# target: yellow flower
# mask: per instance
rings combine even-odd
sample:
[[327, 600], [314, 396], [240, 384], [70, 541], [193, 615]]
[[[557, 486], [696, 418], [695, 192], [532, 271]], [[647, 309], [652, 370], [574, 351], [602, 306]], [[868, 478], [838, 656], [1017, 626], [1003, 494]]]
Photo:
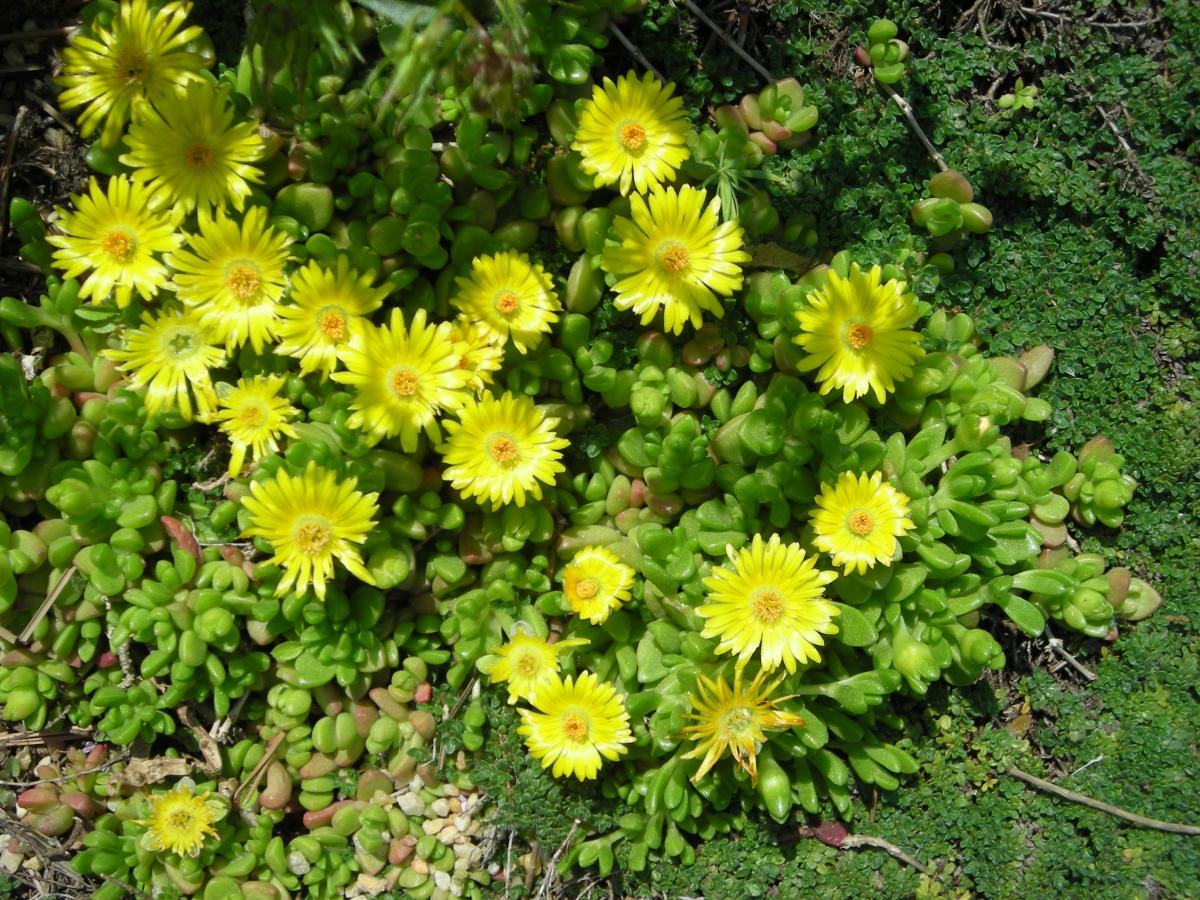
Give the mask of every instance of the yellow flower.
[[673, 97], [674, 83], [664, 85], [647, 72], [640, 81], [632, 71], [616, 80], [603, 78], [603, 87], [594, 85], [591, 98], [584, 102], [573, 147], [583, 155], [583, 170], [595, 175], [595, 187], [619, 183], [620, 194], [628, 194], [632, 185], [641, 194], [673, 180], [677, 169], [689, 156], [685, 138], [690, 128], [680, 97]]
[[907, 283], [893, 279], [881, 285], [882, 269], [877, 265], [864, 274], [855, 262], [847, 280], [830, 269], [826, 284], [809, 295], [807, 307], [797, 312], [802, 332], [794, 340], [809, 353], [797, 367], [803, 371], [817, 369], [822, 395], [839, 388], [846, 403], [873, 391], [880, 403], [885, 401], [887, 392], [895, 390], [896, 382], [911, 376], [914, 363], [924, 355], [919, 333], [910, 329], [919, 316], [916, 297], [906, 290]]
[[728, 750], [737, 764], [750, 775], [753, 784], [757, 778], [757, 753], [766, 739], [765, 731], [802, 726], [805, 722], [800, 716], [777, 709], [775, 705], [791, 697], [769, 698], [784, 676], [763, 687], [767, 673], [762, 669], [747, 689], [743, 687], [743, 668], [736, 668], [732, 690], [721, 675], [714, 681], [701, 674], [698, 679], [699, 697], [689, 695], [688, 699], [694, 711], [687, 716], [697, 723], [680, 729], [682, 734], [697, 742], [697, 746], [681, 758], [695, 758], [704, 755], [703, 761], [691, 780], [698, 783]]
[[529, 634], [522, 630], [514, 634], [509, 641], [492, 651], [497, 658], [487, 670], [492, 683], [507, 682], [509, 704], [515, 704], [518, 699], [532, 700], [536, 689], [554, 678], [559, 672], [559, 657], [574, 647], [583, 646], [589, 643], [586, 639], [565, 639], [551, 644], [545, 638]]
[[457, 279], [459, 292], [452, 301], [469, 319], [482, 323], [490, 332], [495, 342], [502, 345], [510, 337], [519, 352], [524, 353], [537, 346], [559, 316], [561, 306], [550, 277], [540, 265], [532, 264], [528, 257], [514, 250], [492, 256], [484, 255], [473, 259], [471, 277]]
[[881, 471], [871, 475], [842, 472], [835, 486], [823, 484], [821, 494], [816, 498], [817, 508], [811, 511], [813, 527], [816, 534], [812, 542], [818, 549], [830, 555], [834, 565], [843, 566], [845, 575], [856, 570], [861, 574], [877, 563], [890, 563], [898, 550], [898, 538], [915, 527], [909, 517], [909, 498], [884, 480]]
[[261, 181], [261, 173], [252, 163], [263, 153], [264, 143], [253, 121], [234, 122], [234, 112], [227, 100], [227, 91], [198, 80], [177, 91], [156, 108], [141, 103], [135, 110], [127, 141], [130, 151], [120, 157], [120, 161], [134, 169], [133, 178], [148, 185], [154, 193], [156, 203], [170, 205], [179, 215], [197, 209], [223, 208], [229, 202], [240, 212], [250, 191], [249, 182]]
[[277, 437], [281, 434], [296, 438], [296, 433], [288, 420], [297, 415], [299, 411], [278, 394], [286, 380], [284, 376], [257, 376], [249, 380], [241, 379], [233, 389], [220, 398], [217, 411], [211, 418], [229, 438], [232, 450], [228, 473], [233, 478], [241, 472], [247, 449], [252, 450], [252, 458], [257, 460], [278, 450]]
[[366, 433], [373, 442], [400, 434], [403, 452], [415, 452], [422, 429], [435, 441], [441, 438], [436, 417], [444, 411], [457, 409], [469, 396], [466, 387], [469, 375], [458, 368], [456, 348], [450, 337], [451, 323], [427, 324], [425, 310], [417, 310], [410, 326], [406, 326], [401, 310], [393, 309], [387, 327], [365, 326], [360, 341], [339, 348], [338, 355], [346, 370], [333, 373], [332, 380], [351, 385], [356, 391], [347, 424]]
[[91, 33], [77, 32], [63, 52], [62, 74], [54, 80], [65, 89], [58, 99], [63, 110], [84, 106], [78, 122], [82, 137], [91, 135], [103, 119], [102, 144], [114, 144], [129, 119], [134, 103], [144, 100], [159, 106], [170, 101], [174, 88], [201, 79], [207, 61], [184, 48], [204, 33], [199, 26], [182, 27], [191, 8], [191, 3], [170, 2], [155, 10], [144, 0], [124, 0], [114, 15], [109, 29], [93, 24]]
[[501, 368], [503, 357], [503, 349], [493, 342], [491, 333], [487, 326], [480, 322], [473, 322], [461, 313], [452, 323], [451, 340], [455, 342], [457, 349], [458, 368], [469, 374], [468, 387], [478, 393], [492, 382], [492, 375]]
[[63, 270], [64, 278], [74, 278], [88, 270], [92, 271], [80, 287], [80, 297], [100, 304], [115, 292], [117, 307], [129, 306], [133, 289], [146, 301], [153, 300], [157, 291], [167, 285], [169, 270], [153, 255], [178, 248], [181, 239], [165, 216], [148, 209], [148, 190], [123, 177], [112, 177], [103, 192], [95, 178], [90, 178], [88, 194], [71, 196], [74, 211], [58, 210], [58, 228], [64, 233], [47, 235], [48, 242], [59, 248], [54, 254], [54, 265]]
[[292, 274], [289, 293], [294, 305], [278, 307], [282, 321], [277, 330], [281, 341], [275, 349], [277, 353], [299, 358], [301, 375], [317, 371], [327, 378], [337, 366], [337, 352], [340, 347], [352, 345], [360, 338], [369, 314], [380, 307], [390, 290], [387, 286], [372, 287], [374, 272], [361, 273], [350, 269], [346, 256], [339, 256], [336, 269], [326, 269], [314, 260]]
[[629, 726], [629, 715], [612, 685], [585, 671], [574, 680], [569, 677], [563, 682], [555, 674], [538, 687], [532, 702], [538, 711], [519, 709], [522, 723], [517, 732], [526, 737], [526, 746], [544, 768], [550, 768], [554, 777], [574, 776], [581, 781], [596, 777], [604, 759], [615, 760], [628, 750], [624, 745], [633, 741]]
[[743, 248], [743, 231], [736, 221], [718, 222], [719, 198], [707, 202], [705, 191], [686, 185], [678, 189], [656, 189], [647, 200], [637, 194], [631, 197], [631, 219], [617, 217], [613, 226], [621, 245], [606, 247], [600, 260], [604, 271], [617, 276], [615, 307], [636, 312], [645, 326], [662, 310], [665, 330], [679, 335], [687, 322], [700, 328], [704, 310], [721, 319], [725, 313], [717, 295], [728, 295], [742, 287], [742, 271], [738, 264], [752, 258]]
[[275, 339], [279, 322], [277, 303], [288, 280], [283, 267], [288, 257], [290, 238], [267, 226], [267, 209], [252, 206], [246, 213], [240, 225], [221, 210], [211, 219], [205, 210], [199, 214], [199, 234], [186, 236], [192, 252], [180, 250], [167, 256], [167, 261], [176, 271], [174, 281], [178, 297], [185, 305], [196, 310], [219, 341], [224, 341], [229, 352], [249, 341], [256, 353]]
[[251, 526], [243, 535], [262, 537], [272, 545], [275, 554], [268, 562], [282, 565], [285, 573], [275, 591], [278, 596], [290, 592], [301, 596], [312, 583], [319, 599], [324, 600], [327, 581], [333, 576], [335, 557], [354, 577], [373, 585], [374, 579], [364, 566], [356, 545], [363, 543], [375, 526], [374, 518], [378, 512], [377, 493], [364, 494], [356, 490], [357, 480], [352, 477], [339, 482], [335, 473], [324, 470], [311, 461], [301, 477], [294, 477], [282, 468], [269, 482], [251, 482], [251, 495], [243, 498], [243, 505], [250, 514]]
[[565, 471], [560, 451], [570, 443], [553, 432], [559, 420], [544, 417], [530, 398], [506, 393], [498, 399], [489, 395], [467, 400], [458, 412], [458, 422], [446, 421], [447, 441], [438, 448], [446, 465], [442, 477], [465, 498], [476, 497], [482, 502], [487, 500], [495, 510], [511, 502], [524, 507], [528, 496], [540, 501], [542, 494], [541, 483], [553, 484], [557, 474]]
[[206, 792], [199, 795], [194, 794], [194, 783], [189, 777], [180, 780], [172, 790], [151, 800], [149, 817], [135, 822], [149, 827], [142, 840], [143, 848], [155, 852], [167, 852], [193, 857], [198, 855], [207, 837], [219, 837], [214, 824], [222, 819], [227, 811], [222, 801]]
[[602, 546], [589, 546], [578, 551], [563, 571], [561, 577], [564, 587], [564, 595], [574, 613], [594, 624], [602, 624], [613, 611], [629, 600], [634, 581], [635, 571], [620, 561], [613, 552]]
[[732, 567], [714, 567], [711, 576], [704, 579], [709, 603], [696, 609], [706, 621], [701, 636], [719, 638], [718, 653], [737, 652], [741, 666], [757, 651], [761, 650], [761, 664], [764, 670], [773, 670], [782, 663], [789, 672], [794, 672], [798, 663], [821, 661], [817, 648], [825, 643], [821, 634], [835, 634], [838, 630], [831, 620], [841, 611], [823, 598], [823, 588], [837, 577], [834, 573], [815, 569], [816, 558], [808, 557], [797, 543], [784, 545], [777, 534], [764, 543], [761, 535], [755, 535], [751, 545], [735, 552], [731, 547], [728, 552]]
[[113, 360], [135, 385], [148, 385], [144, 404], [148, 414], [153, 415], [164, 409], [176, 409], [185, 420], [193, 418], [192, 395], [197, 413], [202, 419], [212, 412], [216, 403], [216, 396], [209, 374], [209, 369], [223, 365], [226, 354], [215, 343], [211, 334], [193, 311], [174, 309], [161, 310], [157, 315], [143, 313], [141, 327], [125, 334], [124, 348], [105, 350], [104, 355]]

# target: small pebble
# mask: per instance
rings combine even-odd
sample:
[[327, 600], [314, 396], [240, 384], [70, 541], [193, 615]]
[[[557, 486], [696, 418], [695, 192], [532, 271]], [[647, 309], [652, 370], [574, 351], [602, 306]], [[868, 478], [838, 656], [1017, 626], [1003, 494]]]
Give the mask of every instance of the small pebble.
[[417, 857], [411, 864], [412, 869], [418, 873], [418, 874], [425, 875], [429, 873], [430, 868], [427, 862]]
[[453, 818], [453, 825], [461, 832], [465, 832], [473, 820], [467, 815], [458, 815]]
[[447, 845], [453, 844], [459, 835], [459, 830], [451, 824], [446, 826], [437, 833], [437, 837], [440, 842]]
[[433, 876], [436, 887], [442, 890], [450, 890], [452, 884], [452, 880], [449, 873], [439, 870], [435, 870]]
[[423, 821], [422, 828], [425, 834], [437, 834], [445, 825], [444, 819], [438, 818], [434, 818]]
[[400, 796], [397, 801], [397, 805], [401, 811], [410, 816], [423, 816], [426, 810], [426, 805], [424, 800], [416, 793], [409, 792]]
[[439, 798], [431, 803], [429, 808], [433, 815], [444, 818], [450, 814], [450, 806], [448, 801], [444, 798]]

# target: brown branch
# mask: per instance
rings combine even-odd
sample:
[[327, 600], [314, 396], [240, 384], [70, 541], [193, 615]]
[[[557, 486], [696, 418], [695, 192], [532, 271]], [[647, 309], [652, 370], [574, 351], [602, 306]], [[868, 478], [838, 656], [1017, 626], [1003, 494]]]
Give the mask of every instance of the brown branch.
[[911, 107], [906, 100], [902, 97], [889, 85], [880, 83], [880, 86], [899, 107], [903, 113], [913, 131], [924, 146], [928, 154], [941, 171], [947, 171], [949, 167], [943, 157], [925, 133], [917, 121]]
[[796, 836], [802, 838], [813, 838], [837, 849], [861, 849], [867, 847], [884, 850], [892, 857], [929, 877], [936, 878], [938, 874], [908, 854], [903, 850], [885, 839], [871, 835], [849, 834], [842, 823], [825, 823], [817, 827], [802, 826], [797, 829]]
[[37, 626], [49, 611], [77, 571], [76, 566], [72, 563], [60, 576], [34, 615], [19, 636], [19, 642], [24, 645], [28, 643]]
[[1148, 19], [1125, 22], [1109, 22], [1099, 21], [1094, 18], [1082, 18], [1070, 16], [1019, 6], [1018, 10], [1024, 14], [1072, 25], [1082, 25], [1113, 30], [1142, 28], [1162, 21], [1162, 17], [1153, 17]]
[[768, 82], [774, 82], [775, 78], [769, 71], [742, 47], [726, 32], [718, 25], [691, 0], [682, 0], [683, 4], [698, 18], [705, 24], [741, 58], [763, 78]]
[[1165, 832], [1188, 835], [1200, 835], [1200, 826], [1174, 823], [1148, 818], [1070, 790], [1022, 771], [1014, 766], [1007, 769], [1007, 774], [1025, 782], [1038, 789], [1082, 805], [1101, 811], [1143, 827]]
[[62, 775], [57, 777], [45, 779], [38, 779], [31, 781], [0, 781], [0, 786], [11, 788], [26, 788], [46, 784], [59, 784], [86, 775], [109, 771], [112, 766], [124, 762], [130, 757], [127, 752], [115, 758], [95, 767]]
[[[21, 105], [16, 114], [6, 144], [3, 167], [0, 171], [0, 245], [2, 245], [8, 224], [8, 199], [13, 159], [20, 130], [29, 111], [27, 107]], [[5, 639], [15, 643], [6, 633]]]
[[24, 41], [36, 41], [56, 37], [64, 37], [72, 31], [72, 27], [60, 27], [56, 28], [11, 32], [0, 34], [0, 44], [4, 43]]
[[658, 71], [644, 54], [624, 33], [614, 22], [610, 22], [608, 27], [610, 31], [640, 65], [652, 74], [660, 81], [666, 82], [668, 80]]

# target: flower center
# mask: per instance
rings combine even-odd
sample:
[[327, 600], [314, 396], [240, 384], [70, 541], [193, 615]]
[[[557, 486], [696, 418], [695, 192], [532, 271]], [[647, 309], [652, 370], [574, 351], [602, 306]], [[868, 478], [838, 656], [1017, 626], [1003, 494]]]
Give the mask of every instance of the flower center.
[[195, 825], [195, 817], [191, 811], [186, 809], [176, 809], [168, 814], [167, 827], [179, 830], [191, 830]]
[[643, 145], [645, 141], [645, 130], [640, 124], [634, 123], [630, 123], [623, 126], [619, 132], [621, 144], [629, 151], [633, 152], [639, 150]]
[[518, 674], [526, 678], [531, 678], [540, 670], [540, 664], [538, 658], [533, 654], [528, 653], [520, 656], [516, 664], [515, 668]]
[[565, 735], [572, 740], [581, 743], [587, 739], [589, 730], [587, 723], [583, 717], [576, 713], [569, 713], [562, 719], [562, 728]]
[[310, 555], [315, 555], [321, 552], [330, 540], [330, 531], [327, 526], [316, 522], [307, 522], [296, 531], [294, 541], [303, 552]]
[[340, 343], [345, 339], [347, 330], [345, 317], [338, 311], [331, 311], [321, 314], [319, 321], [319, 327], [321, 331], [331, 342]]
[[847, 338], [851, 346], [855, 349], [860, 350], [867, 346], [873, 338], [873, 331], [871, 327], [862, 323], [856, 323], [849, 328]]
[[395, 374], [392, 380], [392, 387], [395, 393], [402, 397], [412, 397], [417, 393], [419, 386], [419, 381], [417, 377], [412, 371], [402, 370]]
[[495, 461], [503, 465], [509, 465], [516, 461], [519, 455], [519, 451], [515, 442], [508, 438], [501, 437], [494, 440], [489, 449], [490, 454]]
[[666, 272], [672, 275], [678, 275], [688, 268], [690, 260], [687, 248], [681, 244], [674, 244], [662, 254], [661, 265]]
[[595, 597], [598, 593], [599, 587], [596, 581], [591, 578], [586, 578], [579, 581], [575, 588], [575, 593], [578, 598], [582, 600], [589, 600]]
[[752, 712], [748, 709], [744, 707], [737, 707], [727, 712], [723, 718], [723, 727], [726, 732], [738, 734], [742, 733], [751, 724], [753, 717]]
[[509, 291], [505, 291], [496, 298], [494, 305], [496, 310], [503, 315], [510, 315], [517, 311], [519, 304], [519, 299], [517, 295]]
[[146, 76], [148, 68], [147, 64], [148, 60], [146, 55], [140, 48], [134, 47], [122, 49], [116, 58], [115, 67], [117, 78], [126, 85], [140, 84]]
[[258, 293], [260, 286], [260, 278], [256, 268], [250, 265], [240, 264], [232, 267], [228, 272], [226, 278], [227, 286], [237, 299], [244, 302], [252, 298]]
[[195, 171], [206, 170], [211, 167], [213, 160], [213, 151], [209, 145], [200, 141], [194, 141], [186, 149], [184, 155], [186, 165]]
[[773, 624], [779, 620], [783, 612], [784, 607], [783, 600], [776, 592], [768, 590], [759, 594], [753, 601], [753, 614], [760, 621], [767, 624]]
[[133, 255], [136, 244], [126, 233], [119, 231], [114, 231], [105, 235], [102, 241], [102, 249], [117, 263], [127, 263]]
[[859, 536], [869, 534], [873, 527], [873, 520], [869, 513], [863, 510], [857, 510], [850, 515], [848, 523], [850, 530]]
[[177, 330], [167, 335], [164, 342], [168, 353], [177, 360], [182, 360], [192, 355], [195, 351], [199, 342], [196, 334], [190, 330]]
[[263, 417], [263, 409], [257, 404], [252, 403], [244, 407], [238, 417], [241, 423], [248, 426], [254, 426], [259, 424]]

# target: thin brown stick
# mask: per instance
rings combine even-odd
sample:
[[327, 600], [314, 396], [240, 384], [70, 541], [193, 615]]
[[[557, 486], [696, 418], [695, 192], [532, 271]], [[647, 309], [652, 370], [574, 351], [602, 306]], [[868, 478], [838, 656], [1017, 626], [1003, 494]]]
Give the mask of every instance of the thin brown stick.
[[1097, 676], [1077, 660], [1063, 645], [1061, 639], [1055, 636], [1047, 623], [1046, 627], [1047, 643], [1051, 650], [1055, 652], [1065, 663], [1069, 665], [1084, 678], [1089, 682], [1095, 681]]
[[[19, 134], [29, 110], [26, 106], [21, 106], [17, 112], [6, 143], [3, 167], [0, 171], [0, 245], [2, 245], [8, 225], [8, 197], [12, 167], [15, 149]], [[11, 641], [6, 632], [5, 639]]]
[[1148, 818], [1070, 790], [1022, 771], [1014, 766], [1007, 769], [1007, 774], [1025, 782], [1038, 789], [1082, 805], [1101, 811], [1143, 827], [1165, 832], [1188, 835], [1200, 835], [1200, 826], [1174, 823]]
[[1072, 25], [1081, 25], [1114, 30], [1143, 28], [1162, 21], [1162, 17], [1153, 17], [1148, 19], [1125, 22], [1110, 22], [1098, 21], [1093, 18], [1082, 18], [1064, 15], [1021, 6], [1017, 8], [1024, 14]]
[[546, 874], [533, 900], [538, 900], [546, 894], [557, 874], [556, 865], [563, 852], [569, 847], [580, 824], [580, 819], [575, 819], [567, 835], [557, 848], [546, 866]]
[[712, 30], [718, 37], [763, 78], [769, 82], [774, 82], [775, 78], [769, 71], [741, 46], [723, 29], [718, 25], [691, 0], [682, 0], [683, 4], [698, 18]]
[[21, 41], [36, 41], [56, 37], [64, 37], [74, 30], [70, 27], [60, 27], [58, 28], [40, 29], [24, 31], [18, 31], [0, 34], [0, 44]]
[[934, 872], [897, 846], [886, 840], [875, 836], [855, 834], [847, 836], [841, 846], [857, 849], [864, 847], [870, 847], [884, 850], [892, 857], [926, 875], [931, 877], [936, 876]]
[[77, 570], [76, 566], [72, 563], [60, 576], [34, 615], [19, 636], [19, 643], [27, 644], [37, 626], [57, 600]]
[[947, 171], [949, 167], [943, 157], [925, 133], [917, 121], [911, 107], [906, 100], [902, 97], [889, 85], [880, 83], [880, 86], [884, 91], [901, 110], [913, 131], [924, 146], [928, 154], [941, 171]]
[[668, 81], [649, 60], [644, 54], [624, 33], [615, 23], [609, 22], [609, 30], [642, 67], [651, 73], [660, 81]]
[[75, 778], [110, 770], [112, 766], [123, 762], [130, 757], [127, 752], [98, 766], [80, 771], [68, 773], [57, 777], [46, 779], [38, 779], [30, 781], [0, 781], [0, 786], [11, 788], [23, 788], [32, 787], [44, 784], [56, 784], [65, 782]]
[[257, 764], [238, 786], [234, 792], [231, 801], [236, 807], [239, 803], [239, 799], [246, 790], [254, 788], [274, 757], [280, 745], [284, 742], [286, 735], [279, 732], [270, 739], [263, 755]]
[[38, 104], [43, 110], [48, 115], [52, 118], [71, 135], [77, 135], [77, 130], [73, 124], [58, 112], [56, 108], [31, 90], [26, 90], [25, 95], [27, 99]]

